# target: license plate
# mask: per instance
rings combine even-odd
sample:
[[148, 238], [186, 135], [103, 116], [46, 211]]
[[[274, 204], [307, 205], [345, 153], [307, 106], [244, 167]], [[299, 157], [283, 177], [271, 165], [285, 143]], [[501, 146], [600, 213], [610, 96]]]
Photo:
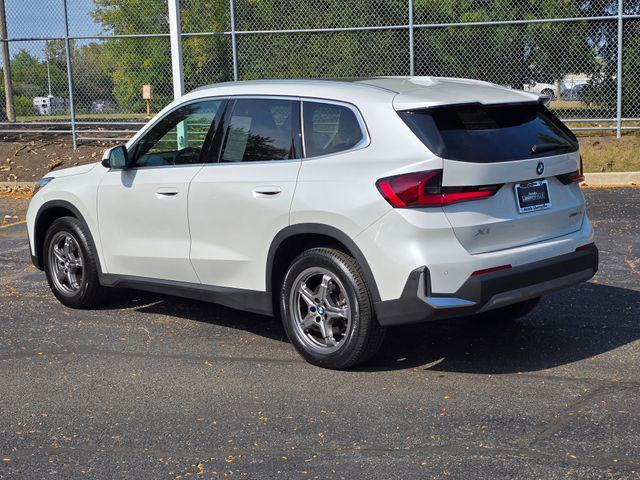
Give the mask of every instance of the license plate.
[[515, 184], [515, 192], [517, 201], [517, 205], [519, 213], [527, 213], [550, 208], [551, 204], [548, 189], [548, 185], [547, 180], [539, 180], [530, 182]]

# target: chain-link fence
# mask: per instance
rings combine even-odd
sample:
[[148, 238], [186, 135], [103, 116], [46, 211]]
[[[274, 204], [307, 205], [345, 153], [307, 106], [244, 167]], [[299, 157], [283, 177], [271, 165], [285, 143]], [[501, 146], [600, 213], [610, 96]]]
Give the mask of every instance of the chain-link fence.
[[[173, 98], [177, 82], [187, 91], [214, 82], [260, 78], [366, 77], [384, 75], [427, 75], [476, 78], [553, 97], [551, 107], [575, 130], [640, 130], [640, 0], [184, 0], [4, 0], [7, 30], [0, 40], [8, 51], [2, 69], [9, 73], [13, 109], [0, 110], [0, 133], [30, 132], [71, 133], [75, 141], [126, 138]], [[181, 59], [171, 47], [170, 22], [176, 22], [182, 47]], [[182, 66], [183, 77], [172, 68], [172, 55]], [[150, 98], [143, 98], [143, 86], [151, 86]], [[171, 15], [169, 5], [177, 5], [178, 16]]]

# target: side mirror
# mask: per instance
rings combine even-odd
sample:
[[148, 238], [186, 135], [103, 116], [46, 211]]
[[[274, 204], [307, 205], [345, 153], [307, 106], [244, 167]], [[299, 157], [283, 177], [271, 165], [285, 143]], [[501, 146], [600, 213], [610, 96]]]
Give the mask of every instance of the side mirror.
[[106, 151], [103, 158], [102, 163], [106, 168], [117, 169], [125, 169], [129, 167], [129, 161], [127, 149], [124, 145], [119, 145], [112, 148]]

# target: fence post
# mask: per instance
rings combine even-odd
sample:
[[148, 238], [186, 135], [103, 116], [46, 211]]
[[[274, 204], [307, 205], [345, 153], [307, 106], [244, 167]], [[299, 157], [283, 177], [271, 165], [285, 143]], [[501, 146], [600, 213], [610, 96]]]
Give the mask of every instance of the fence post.
[[622, 97], [623, 55], [623, 0], [618, 0], [618, 32], [617, 55], [617, 105], [616, 128], [616, 134], [617, 138], [621, 138], [622, 130], [622, 113], [623, 99]]
[[172, 70], [172, 77], [174, 97], [176, 99], [180, 97], [184, 94], [184, 83], [183, 62], [181, 36], [180, 13], [179, 0], [168, 0], [169, 25], [170, 31], [170, 42]]
[[413, 0], [408, 0], [408, 18], [409, 40], [409, 65], [410, 75], [413, 76], [415, 75], [414, 46], [414, 19], [413, 4]]
[[0, 34], [2, 45], [3, 68], [7, 118], [9, 122], [15, 122], [15, 113], [13, 95], [13, 88], [11, 76], [9, 48], [6, 20], [5, 4], [4, 0], [0, 0]]
[[234, 0], [230, 0], [230, 19], [231, 35], [232, 51], [233, 71], [233, 75], [234, 81], [238, 81], [238, 66], [237, 51], [236, 38], [235, 17]]
[[76, 124], [74, 100], [73, 78], [72, 73], [72, 67], [71, 63], [72, 59], [71, 53], [69, 33], [68, 17], [67, 0], [63, 0], [64, 13], [65, 43], [65, 50], [67, 69], [67, 75], [69, 95], [69, 103], [71, 126], [73, 148], [77, 149], [77, 137]]

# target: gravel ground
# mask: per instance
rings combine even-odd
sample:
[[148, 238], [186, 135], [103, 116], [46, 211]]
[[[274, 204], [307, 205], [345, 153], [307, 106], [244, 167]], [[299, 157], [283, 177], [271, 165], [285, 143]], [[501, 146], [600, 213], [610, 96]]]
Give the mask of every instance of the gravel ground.
[[43, 274], [29, 264], [24, 224], [10, 225], [23, 219], [26, 202], [0, 198], [0, 478], [345, 478], [455, 478], [470, 479], [640, 478], [640, 189], [587, 189], [587, 195], [601, 253], [601, 269], [593, 281], [547, 297], [531, 315], [511, 325], [480, 324], [464, 319], [392, 329], [378, 358], [361, 368], [345, 372], [325, 371], [302, 362], [287, 341], [277, 320], [183, 299], [124, 290], [114, 291], [110, 303], [96, 311], [76, 311], [64, 308], [50, 294]]

